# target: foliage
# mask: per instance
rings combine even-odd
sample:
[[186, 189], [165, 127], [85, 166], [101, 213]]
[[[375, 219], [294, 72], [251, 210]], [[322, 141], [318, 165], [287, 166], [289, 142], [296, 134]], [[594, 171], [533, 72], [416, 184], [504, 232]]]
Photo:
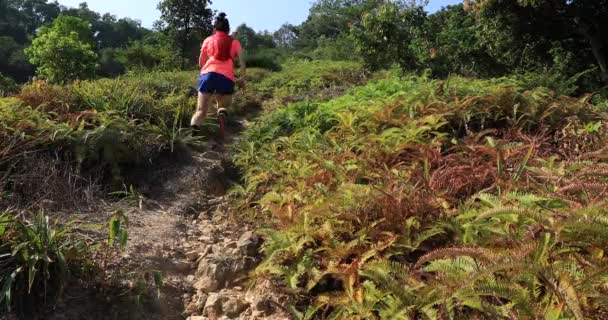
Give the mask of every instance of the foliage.
[[0, 69], [3, 74], [14, 79], [19, 82], [27, 80], [27, 77], [33, 73], [33, 68], [23, 53], [23, 49], [28, 45], [29, 38], [42, 25], [51, 21], [59, 15], [59, 7], [57, 3], [47, 3], [47, 1], [33, 0], [5, 0], [0, 2], [0, 40]]
[[390, 2], [381, 6], [375, 10], [364, 15], [361, 24], [357, 26], [353, 29], [353, 35], [359, 51], [367, 65], [375, 69], [382, 68], [387, 68], [395, 63], [405, 70], [415, 70], [417, 67], [417, 62], [413, 47], [413, 43], [417, 36], [424, 21], [425, 13], [421, 7], [407, 8], [395, 3]]
[[0, 97], [5, 96], [16, 91], [16, 87], [17, 88], [15, 83], [12, 79], [5, 76], [0, 73]]
[[293, 313], [302, 317], [328, 316], [337, 319], [452, 319], [541, 318], [548, 314], [553, 318], [586, 318], [605, 313], [606, 260], [602, 251], [607, 236], [602, 222], [606, 209], [605, 149], [601, 143], [607, 134], [605, 116], [589, 100], [562, 96], [545, 88], [529, 88], [529, 83], [515, 77], [487, 80], [453, 77], [440, 81], [423, 77], [390, 75], [327, 102], [296, 102], [264, 114], [258, 124], [248, 129], [234, 159], [244, 172], [244, 185], [234, 190], [241, 201], [235, 210], [251, 214], [268, 227], [263, 248], [266, 259], [256, 271], [256, 277], [277, 279], [308, 298], [311, 306], [306, 312], [296, 309]]
[[50, 222], [49, 217], [40, 212], [31, 221], [8, 213], [2, 213], [0, 217], [0, 237], [2, 254], [0, 258], [0, 302], [4, 303], [8, 309], [15, 306], [22, 312], [26, 311], [33, 312], [34, 303], [40, 303], [55, 299], [60, 293], [69, 275], [75, 273], [82, 273], [87, 263], [88, 245], [72, 230], [70, 225], [59, 226]]
[[607, 14], [607, 1], [534, 1], [514, 0], [506, 1], [478, 0], [476, 1], [465, 1], [468, 7], [475, 11], [480, 27], [481, 40], [489, 44], [488, 48], [493, 56], [506, 62], [512, 62], [526, 67], [527, 60], [545, 61], [550, 60], [552, 56], [546, 54], [554, 48], [561, 48], [575, 55], [579, 72], [590, 68], [589, 61], [594, 61], [601, 77], [604, 82], [608, 81], [608, 56], [605, 39], [601, 35], [601, 31], [608, 26]]
[[37, 38], [32, 42], [32, 46], [27, 48], [25, 52], [32, 63], [38, 66], [37, 73], [49, 80], [48, 81], [61, 83], [78, 79], [85, 79], [91, 77], [94, 73], [97, 56], [92, 49], [90, 40], [92, 37], [91, 30], [86, 22], [77, 18], [63, 16], [56, 19], [52, 28], [42, 28], [39, 33]]
[[265, 32], [258, 33], [244, 23], [235, 30], [234, 35], [240, 42], [245, 51], [245, 60], [248, 67], [264, 68], [270, 70], [277, 71], [281, 68], [279, 64], [281, 62], [283, 54], [282, 50], [278, 49], [272, 34]]
[[212, 20], [213, 12], [208, 6], [213, 3], [209, 0], [163, 0], [158, 4], [158, 8], [161, 12], [161, 28], [170, 34], [174, 43], [174, 48], [180, 50], [181, 58], [192, 63], [194, 61], [189, 57], [197, 57], [196, 52], [200, 49], [198, 46], [205, 35], [211, 34], [212, 28]]
[[[55, 85], [42, 81], [36, 81], [23, 87], [17, 97], [0, 99], [0, 188], [2, 195], [0, 203], [18, 206], [34, 201], [46, 200], [60, 195], [61, 191], [69, 190], [76, 198], [82, 186], [78, 187], [70, 176], [77, 175], [89, 184], [98, 183], [113, 191], [125, 185], [137, 185], [143, 172], [152, 168], [164, 158], [182, 154], [192, 146], [199, 146], [205, 138], [192, 135], [188, 128], [189, 120], [196, 103], [192, 90], [196, 83], [196, 73], [186, 72], [155, 72], [146, 74], [134, 73], [117, 78], [75, 82], [69, 85]], [[62, 177], [44, 191], [47, 175]], [[40, 170], [33, 170], [34, 163], [40, 163]], [[261, 78], [267, 74], [263, 73], [257, 76]], [[38, 178], [40, 183], [33, 184]]]
[[297, 101], [313, 97], [320, 94], [324, 91], [346, 87], [362, 83], [367, 79], [368, 74], [359, 63], [353, 62], [349, 62], [327, 61], [323, 60], [315, 61], [292, 60], [285, 62], [282, 66], [282, 71], [274, 73], [262, 81], [256, 88], [257, 94], [261, 95], [266, 99], [273, 98], [282, 102], [291, 101]]

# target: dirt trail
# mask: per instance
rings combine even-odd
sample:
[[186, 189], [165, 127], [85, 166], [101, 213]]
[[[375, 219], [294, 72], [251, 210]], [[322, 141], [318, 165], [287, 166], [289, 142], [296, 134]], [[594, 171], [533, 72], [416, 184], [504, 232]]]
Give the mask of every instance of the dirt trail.
[[[250, 285], [248, 273], [256, 267], [261, 258], [258, 252], [262, 240], [253, 232], [252, 226], [229, 219], [229, 200], [225, 194], [238, 176], [231, 163], [225, 147], [220, 151], [194, 151], [185, 165], [169, 169], [158, 177], [154, 177], [139, 206], [127, 208], [129, 240], [126, 248], [112, 265], [126, 279], [136, 279], [140, 277], [150, 283], [150, 278], [156, 271], [163, 275], [163, 284], [158, 290], [152, 286], [143, 286], [138, 289], [137, 281], [123, 283], [124, 287], [133, 289], [121, 293], [104, 288], [83, 288], [76, 284], [67, 290], [65, 299], [42, 318], [47, 319], [169, 319], [188, 319], [193, 320], [216, 319], [289, 319], [278, 305], [284, 304], [284, 299], [264, 284]], [[238, 138], [238, 128], [233, 127], [227, 139], [228, 144]], [[247, 120], [238, 120], [238, 127], [246, 126]], [[218, 149], [209, 144], [205, 150]]]

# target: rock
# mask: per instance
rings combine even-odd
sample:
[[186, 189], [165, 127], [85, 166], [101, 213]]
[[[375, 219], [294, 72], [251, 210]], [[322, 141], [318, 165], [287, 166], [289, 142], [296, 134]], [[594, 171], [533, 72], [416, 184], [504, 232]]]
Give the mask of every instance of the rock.
[[209, 317], [218, 317], [221, 315], [222, 309], [222, 299], [220, 295], [216, 293], [211, 293], [213, 294], [210, 294], [206, 301], [203, 311], [203, 315], [205, 315]]
[[232, 267], [231, 269], [232, 264], [228, 259], [212, 258], [210, 259], [203, 259], [199, 264], [196, 275], [199, 279], [195, 285], [195, 288], [207, 292], [212, 292], [225, 287], [226, 283], [230, 281], [233, 276]]
[[192, 268], [190, 264], [191, 263], [183, 262], [178, 262], [175, 264], [175, 268], [177, 272], [182, 273], [189, 273]]
[[237, 245], [243, 255], [253, 257], [258, 254], [258, 250], [261, 244], [261, 240], [253, 231], [248, 231], [243, 234], [239, 239]]
[[212, 247], [212, 249], [213, 253], [218, 254], [226, 255], [226, 252], [223, 247], [219, 244], [214, 244]]
[[201, 255], [201, 253], [199, 251], [195, 250], [191, 251], [190, 251], [185, 254], [186, 258], [191, 261], [196, 261]]
[[245, 301], [233, 297], [224, 303], [222, 307], [223, 313], [227, 316], [231, 318], [235, 318], [237, 317], [246, 310], [249, 306]]
[[213, 247], [211, 246], [207, 246], [202, 250], [201, 249], [202, 254], [202, 257], [206, 257], [211, 254], [213, 253]]
[[206, 235], [208, 236], [202, 236], [198, 238], [199, 241], [204, 243], [207, 244], [211, 244], [215, 243], [215, 241], [214, 237], [210, 236]]
[[266, 315], [270, 314], [272, 310], [272, 306], [267, 296], [263, 296], [261, 297], [257, 297], [253, 302], [251, 305], [254, 312], [258, 312], [259, 314]]
[[194, 285], [192, 286], [197, 290], [199, 290], [203, 292], [208, 292], [206, 293], [212, 292], [218, 290], [221, 286], [220, 282], [217, 281], [208, 277], [201, 277], [203, 278], [198, 279]]
[[198, 312], [202, 311], [205, 306], [208, 299], [208, 296], [205, 294], [201, 295], [197, 295], [193, 301], [195, 302], [196, 310], [196, 312]]
[[238, 247], [238, 242], [236, 241], [229, 241], [229, 239], [226, 239], [224, 246], [224, 249], [234, 249]]
[[221, 154], [217, 152], [213, 151], [206, 151], [208, 152], [204, 152], [201, 156], [203, 157], [201, 158], [216, 160], [221, 160], [222, 158]]
[[200, 295], [196, 294], [190, 303], [186, 308], [185, 313], [188, 314], [192, 314], [201, 313], [203, 310], [206, 304], [207, 298], [209, 297], [205, 294]]
[[187, 283], [192, 284], [194, 283], [196, 279], [194, 275], [188, 275], [186, 279]]

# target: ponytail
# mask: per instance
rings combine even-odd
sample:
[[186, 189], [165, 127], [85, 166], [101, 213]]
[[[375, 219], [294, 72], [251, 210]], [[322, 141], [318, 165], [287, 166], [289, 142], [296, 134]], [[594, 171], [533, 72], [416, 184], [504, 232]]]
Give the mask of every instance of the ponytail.
[[217, 31], [228, 33], [230, 32], [230, 25], [226, 13], [222, 12], [218, 14], [218, 15], [215, 19], [213, 27]]

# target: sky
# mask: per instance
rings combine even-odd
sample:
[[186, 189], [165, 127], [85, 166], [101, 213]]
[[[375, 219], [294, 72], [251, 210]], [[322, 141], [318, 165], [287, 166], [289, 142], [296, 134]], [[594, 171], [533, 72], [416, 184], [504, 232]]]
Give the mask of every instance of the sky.
[[[308, 15], [309, 9], [313, 0], [214, 0], [212, 8], [227, 13], [232, 26], [236, 27], [244, 22], [257, 31], [275, 31], [286, 22], [297, 25], [304, 21]], [[154, 21], [158, 19], [160, 14], [156, 8], [159, 0], [87, 0], [90, 9], [102, 13], [108, 12], [119, 17], [129, 17], [142, 22], [144, 27], [151, 27]], [[463, 0], [430, 0], [427, 10], [433, 12], [447, 5], [461, 3]], [[60, 4], [70, 7], [74, 7], [86, 0], [58, 0]]]

